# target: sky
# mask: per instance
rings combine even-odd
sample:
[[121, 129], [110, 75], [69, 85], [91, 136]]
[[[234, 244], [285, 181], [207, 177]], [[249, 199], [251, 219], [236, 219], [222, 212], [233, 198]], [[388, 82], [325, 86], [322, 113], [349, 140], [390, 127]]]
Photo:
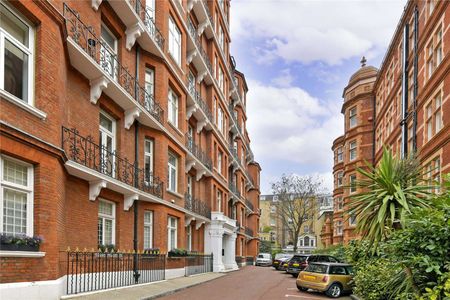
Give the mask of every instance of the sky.
[[249, 89], [247, 96], [247, 126], [255, 159], [261, 166], [261, 194], [271, 194], [271, 184], [284, 174], [310, 175], [319, 177], [323, 182], [323, 187], [331, 192], [333, 185], [332, 171], [333, 155], [331, 148], [333, 140], [344, 133], [344, 122], [341, 110], [343, 101], [342, 93], [351, 75], [359, 69], [362, 56], [366, 57], [368, 65], [379, 67], [402, 14], [406, 0], [377, 1], [363, 0], [342, 1], [338, 0], [318, 1], [310, 0], [232, 0], [230, 21], [231, 41], [231, 53], [236, 59], [237, 69], [245, 74]]

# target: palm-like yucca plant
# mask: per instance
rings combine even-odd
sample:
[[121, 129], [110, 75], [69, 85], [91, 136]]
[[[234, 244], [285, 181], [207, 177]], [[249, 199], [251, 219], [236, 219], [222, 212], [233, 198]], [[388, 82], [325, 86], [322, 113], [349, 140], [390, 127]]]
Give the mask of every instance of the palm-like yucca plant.
[[401, 228], [404, 223], [405, 215], [410, 212], [413, 207], [428, 207], [427, 200], [431, 186], [423, 183], [423, 175], [417, 159], [411, 158], [401, 160], [393, 156], [391, 151], [384, 148], [382, 158], [378, 166], [374, 167], [366, 162], [367, 169], [358, 168], [357, 171], [361, 174], [363, 178], [354, 182], [355, 186], [361, 188], [361, 192], [351, 198], [349, 213], [357, 216], [358, 220], [356, 229], [363, 237], [369, 241], [374, 250], [376, 250], [378, 243], [387, 237], [391, 230]]

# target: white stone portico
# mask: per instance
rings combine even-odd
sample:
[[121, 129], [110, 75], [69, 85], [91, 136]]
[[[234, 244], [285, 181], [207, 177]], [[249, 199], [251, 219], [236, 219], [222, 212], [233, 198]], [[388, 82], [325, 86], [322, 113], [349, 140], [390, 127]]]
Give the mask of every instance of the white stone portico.
[[220, 272], [234, 270], [238, 269], [235, 259], [236, 237], [237, 237], [236, 230], [236, 220], [230, 219], [221, 212], [212, 212], [211, 217], [211, 223], [206, 225], [205, 238], [205, 253], [213, 253], [213, 272]]

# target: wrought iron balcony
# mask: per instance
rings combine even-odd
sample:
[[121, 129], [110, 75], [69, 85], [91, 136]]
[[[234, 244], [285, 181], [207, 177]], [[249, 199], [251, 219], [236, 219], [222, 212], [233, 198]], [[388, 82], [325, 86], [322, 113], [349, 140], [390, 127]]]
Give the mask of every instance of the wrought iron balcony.
[[251, 228], [247, 227], [245, 227], [245, 234], [248, 236], [253, 237], [253, 230]]
[[196, 89], [194, 84], [188, 80], [187, 80], [186, 84], [188, 88], [188, 90], [192, 98], [195, 102], [200, 108], [203, 111], [209, 122], [213, 122], [213, 115], [209, 107], [206, 102], [201, 96], [199, 92]]
[[238, 229], [238, 231], [241, 227], [241, 225], [239, 221], [236, 221], [236, 226]]
[[96, 144], [91, 136], [84, 137], [80, 135], [76, 129], [69, 129], [63, 126], [62, 129], [62, 147], [68, 159], [99, 173], [110, 177], [132, 187], [161, 198], [163, 197], [163, 182], [151, 172], [144, 169], [138, 168], [137, 164], [119, 156], [116, 151], [110, 151], [103, 145]]
[[208, 5], [207, 0], [202, 0], [203, 4], [205, 8], [205, 10], [207, 14], [212, 27], [214, 28], [215, 24], [214, 26], [214, 21], [209, 9]]
[[211, 219], [211, 209], [208, 204], [203, 201], [200, 200], [195, 198], [191, 195], [187, 193], [185, 193], [185, 208], [188, 210], [205, 217]]
[[156, 25], [153, 18], [149, 12], [146, 6], [139, 0], [128, 0], [130, 3], [135, 9], [135, 11], [139, 16], [143, 22], [145, 26], [147, 31], [157, 44], [162, 51], [164, 51], [165, 40], [162, 33]]
[[237, 149], [235, 149], [233, 145], [229, 145], [229, 150], [231, 153], [234, 159], [238, 162], [239, 162], [239, 158], [237, 153]]
[[253, 212], [254, 210], [254, 205], [247, 199], [245, 199], [245, 203], [247, 207], [251, 209]]
[[[64, 13], [71, 64], [90, 80], [91, 88], [91, 102], [96, 103], [103, 90], [109, 96], [126, 111], [132, 111], [135, 107], [136, 103], [143, 111], [147, 111], [160, 125], [163, 125], [164, 119], [164, 111], [154, 97], [146, 91], [120, 62], [116, 53], [113, 53], [106, 44], [97, 37], [93, 28], [84, 24], [81, 20], [79, 13], [72, 9], [64, 3]], [[150, 126], [153, 121], [143, 123]]]
[[210, 157], [202, 150], [200, 146], [195, 143], [192, 138], [189, 137], [188, 133], [185, 134], [186, 138], [185, 145], [189, 151], [190, 152], [200, 161], [211, 171], [212, 169], [212, 161]]
[[229, 184], [229, 188], [232, 193], [239, 199], [241, 196], [241, 194], [237, 188], [235, 184], [236, 183], [230, 182]]
[[195, 27], [192, 23], [190, 19], [188, 19], [188, 30], [191, 37], [194, 42], [196, 47], [199, 52], [199, 53], [211, 76], [212, 77], [214, 73], [213, 70], [209, 57], [206, 52], [203, 48], [197, 34], [197, 31]]

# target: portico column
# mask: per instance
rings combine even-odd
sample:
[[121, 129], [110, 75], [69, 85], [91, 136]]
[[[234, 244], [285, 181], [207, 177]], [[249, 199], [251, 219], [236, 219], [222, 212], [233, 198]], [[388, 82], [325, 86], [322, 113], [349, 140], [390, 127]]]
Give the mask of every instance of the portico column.
[[236, 241], [237, 235], [236, 233], [233, 233], [229, 235], [226, 235], [227, 241], [225, 251], [225, 263], [227, 268], [230, 269], [238, 269], [238, 266], [235, 260]]
[[215, 224], [210, 224], [206, 226], [205, 237], [205, 253], [213, 253], [213, 272], [219, 272], [224, 271], [225, 267], [222, 260], [222, 246], [223, 248], [222, 242], [224, 231], [222, 227]]

